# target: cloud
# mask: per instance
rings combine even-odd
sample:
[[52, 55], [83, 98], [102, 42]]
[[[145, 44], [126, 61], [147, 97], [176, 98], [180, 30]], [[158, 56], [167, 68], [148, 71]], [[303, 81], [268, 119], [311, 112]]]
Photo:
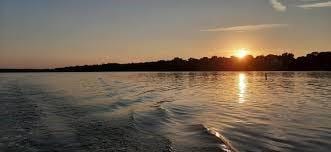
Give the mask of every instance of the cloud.
[[331, 7], [331, 1], [327, 1], [329, 2], [324, 2], [316, 3], [308, 4], [298, 5], [297, 7], [308, 9], [313, 8], [318, 8], [327, 7]]
[[247, 25], [241, 26], [225, 27], [219, 28], [207, 29], [201, 30], [199, 31], [208, 32], [220, 32], [233, 31], [237, 32], [254, 31], [262, 30], [266, 29], [277, 28], [287, 27], [289, 25], [287, 24], [260, 24], [258, 25]]
[[318, 0], [299, 0], [303, 2], [309, 2], [316, 1]]
[[278, 0], [269, 0], [270, 3], [274, 9], [281, 12], [285, 12], [287, 8], [287, 7]]

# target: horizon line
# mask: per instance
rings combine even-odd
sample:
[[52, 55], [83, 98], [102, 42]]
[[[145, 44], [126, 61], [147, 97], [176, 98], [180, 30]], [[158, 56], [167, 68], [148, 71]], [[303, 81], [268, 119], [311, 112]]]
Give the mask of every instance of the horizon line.
[[[169, 61], [173, 60], [177, 58], [187, 61], [192, 58], [193, 59], [212, 58], [212, 57], [223, 58], [229, 58], [227, 59], [235, 58], [239, 59], [241, 58], [234, 55], [228, 56], [229, 57], [223, 56], [212, 55], [210, 56], [204, 56], [199, 58], [189, 57], [184, 58], [176, 56], [171, 59], [162, 59], [149, 61], [133, 62], [120, 63], [116, 62], [101, 63], [89, 64], [70, 65], [63, 66], [59, 67], [38, 68], [4, 68], [0, 67], [0, 70], [50, 70], [63, 68], [72, 67], [93, 66], [96, 65], [119, 64], [120, 65], [130, 64], [149, 63], [157, 62], [162, 61]], [[296, 59], [300, 57], [304, 57], [308, 55], [308, 54], [326, 52], [331, 52], [331, 51], [313, 51], [303, 56], [298, 56], [296, 57], [294, 53], [288, 52], [284, 52], [280, 54], [266, 54], [268, 55], [262, 54], [258, 55], [254, 56], [255, 55], [248, 54], [243, 57], [243, 59], [248, 57], [249, 56], [253, 56], [251, 57], [255, 58], [259, 56], [266, 56], [273, 55], [280, 56], [284, 54], [293, 54], [294, 59]]]

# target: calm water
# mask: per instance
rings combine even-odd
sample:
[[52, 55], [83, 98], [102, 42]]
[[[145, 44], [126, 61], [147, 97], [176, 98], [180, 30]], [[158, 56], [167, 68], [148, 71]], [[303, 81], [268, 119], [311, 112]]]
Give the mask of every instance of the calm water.
[[253, 152], [266, 151], [296, 152], [300, 151], [315, 152], [329, 152], [331, 148], [331, 72], [269, 72], [267, 81], [263, 72], [187, 72], [146, 73], [36, 73], [14, 74], [0, 74], [0, 151], [22, 151], [26, 152], [35, 151], [139, 151], [143, 152], [162, 151], [220, 151], [228, 149], [221, 140], [224, 136], [238, 151], [249, 151]]

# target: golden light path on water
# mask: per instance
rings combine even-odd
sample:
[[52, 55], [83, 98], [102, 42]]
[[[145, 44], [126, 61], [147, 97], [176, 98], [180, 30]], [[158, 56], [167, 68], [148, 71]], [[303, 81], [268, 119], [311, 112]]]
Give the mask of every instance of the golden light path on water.
[[238, 102], [240, 103], [244, 103], [245, 101], [247, 83], [246, 76], [244, 73], [240, 73], [238, 79], [238, 100], [239, 98]]

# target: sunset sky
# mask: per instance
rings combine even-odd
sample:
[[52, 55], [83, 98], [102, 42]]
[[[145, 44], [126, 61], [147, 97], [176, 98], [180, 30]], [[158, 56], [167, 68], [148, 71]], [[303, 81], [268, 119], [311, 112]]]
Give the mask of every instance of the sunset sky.
[[235, 54], [237, 50], [244, 48], [249, 50], [249, 54], [255, 55], [266, 54], [280, 54], [284, 52], [293, 52], [297, 57], [313, 51], [331, 51], [331, 1], [325, 0], [0, 0], [0, 68], [39, 68], [58, 67], [71, 65], [94, 64], [117, 62], [121, 63], [170, 59], [177, 56], [183, 58], [194, 57], [199, 58], [205, 56], [230, 56]]

